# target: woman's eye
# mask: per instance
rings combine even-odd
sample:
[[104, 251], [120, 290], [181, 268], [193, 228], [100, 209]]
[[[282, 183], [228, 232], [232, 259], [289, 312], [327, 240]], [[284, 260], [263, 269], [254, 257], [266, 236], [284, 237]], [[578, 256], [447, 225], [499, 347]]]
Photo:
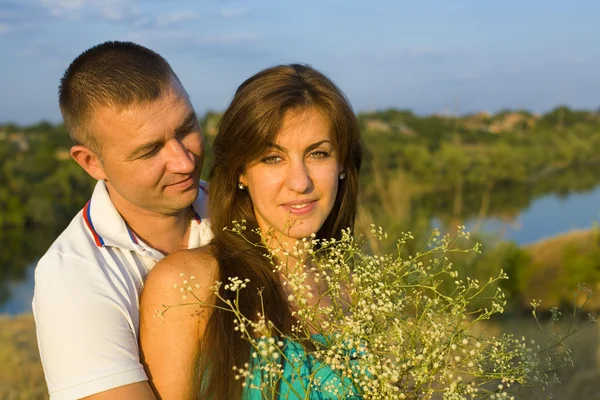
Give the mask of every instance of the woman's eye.
[[281, 157], [276, 155], [271, 155], [264, 157], [260, 160], [264, 163], [270, 164], [274, 164], [280, 161], [281, 159]]
[[311, 153], [310, 154], [311, 157], [314, 158], [325, 158], [330, 156], [330, 153], [326, 151], [322, 150], [318, 150]]

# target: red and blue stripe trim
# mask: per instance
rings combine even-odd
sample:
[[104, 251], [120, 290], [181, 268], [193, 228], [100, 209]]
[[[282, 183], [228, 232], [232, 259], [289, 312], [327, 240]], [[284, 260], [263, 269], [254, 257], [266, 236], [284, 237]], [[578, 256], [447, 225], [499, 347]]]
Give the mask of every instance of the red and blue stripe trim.
[[130, 237], [134, 244], [138, 244], [138, 241], [136, 237], [129, 227], [127, 227], [127, 230]]
[[194, 213], [193, 218], [197, 223], [201, 223], [202, 221], [202, 219], [198, 213], [194, 210]]
[[90, 213], [91, 199], [86, 203], [86, 204], [84, 208], [83, 213], [84, 220], [88, 228], [91, 232], [93, 236], [95, 242], [98, 247], [104, 247], [105, 244], [103, 239], [96, 231], [94, 227], [92, 222]]
[[207, 195], [208, 195], [208, 188], [204, 186], [201, 184], [199, 184], [199, 188]]

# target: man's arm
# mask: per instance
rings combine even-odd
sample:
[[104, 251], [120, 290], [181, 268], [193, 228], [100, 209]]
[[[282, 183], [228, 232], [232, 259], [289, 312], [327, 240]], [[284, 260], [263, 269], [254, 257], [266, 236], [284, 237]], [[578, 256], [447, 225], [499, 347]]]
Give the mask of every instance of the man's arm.
[[119, 279], [109, 276], [110, 271], [102, 270], [98, 266], [76, 255], [50, 251], [40, 261], [36, 269], [33, 307], [40, 353], [51, 400], [57, 400], [81, 398], [134, 384], [139, 384], [136, 388], [147, 386], [147, 376], [140, 362], [138, 346], [127, 301], [134, 304], [130, 307], [137, 307], [137, 302], [128, 298], [125, 292], [116, 289]]

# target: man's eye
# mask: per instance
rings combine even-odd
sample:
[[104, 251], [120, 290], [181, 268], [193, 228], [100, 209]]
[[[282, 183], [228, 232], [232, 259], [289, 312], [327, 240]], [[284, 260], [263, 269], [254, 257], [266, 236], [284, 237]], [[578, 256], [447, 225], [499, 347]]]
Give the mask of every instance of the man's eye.
[[142, 156], [142, 158], [149, 158], [155, 155], [159, 152], [161, 146], [157, 145], [156, 145], [149, 151]]
[[261, 162], [269, 164], [274, 164], [280, 161], [281, 159], [281, 157], [276, 155], [268, 155], [270, 156], [263, 157], [261, 160]]
[[183, 138], [189, 134], [194, 131], [194, 126], [192, 125], [182, 130], [178, 133], [178, 136]]

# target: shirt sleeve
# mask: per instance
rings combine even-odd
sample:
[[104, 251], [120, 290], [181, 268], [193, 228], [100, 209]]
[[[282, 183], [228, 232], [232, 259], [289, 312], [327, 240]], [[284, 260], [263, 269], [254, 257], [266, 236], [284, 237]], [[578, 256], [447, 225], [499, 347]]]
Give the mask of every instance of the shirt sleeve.
[[35, 282], [33, 309], [41, 358], [51, 400], [71, 399], [80, 398], [121, 386], [148, 380], [139, 359], [139, 351], [136, 336], [129, 312], [110, 282], [94, 264], [78, 256], [65, 254], [51, 250], [39, 262], [35, 272]]

